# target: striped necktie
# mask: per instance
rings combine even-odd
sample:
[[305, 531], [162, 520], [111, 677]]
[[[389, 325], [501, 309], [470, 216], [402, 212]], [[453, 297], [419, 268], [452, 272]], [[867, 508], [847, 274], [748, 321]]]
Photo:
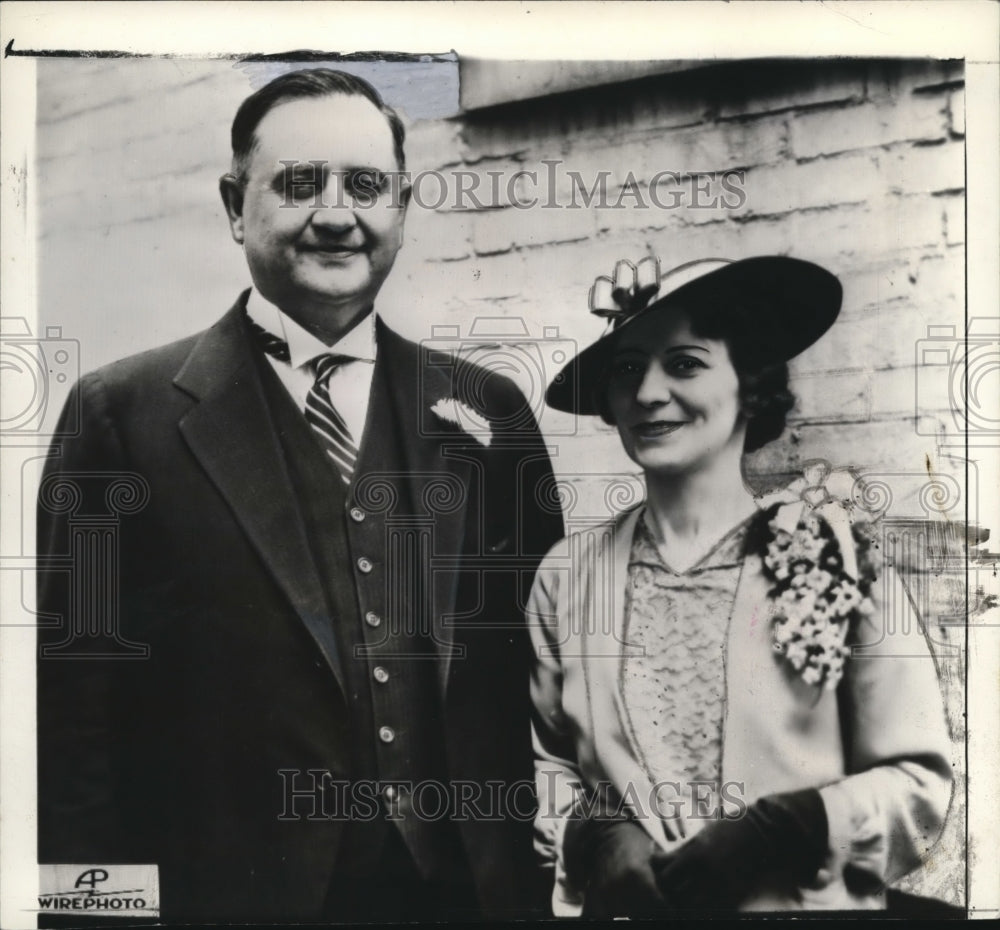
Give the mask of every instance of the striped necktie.
[[[318, 356], [310, 363], [314, 373], [315, 381], [306, 398], [305, 417], [320, 439], [324, 449], [345, 483], [350, 484], [356, 464], [358, 452], [346, 423], [333, 405], [329, 395], [329, 379], [340, 365], [353, 360], [351, 356], [329, 354]], [[270, 333], [248, 317], [251, 332], [255, 341], [264, 352], [285, 363], [290, 363], [290, 352], [286, 342]]]
[[353, 359], [349, 356], [328, 354], [317, 357], [312, 363], [315, 375], [315, 382], [306, 398], [305, 417], [321, 440], [325, 450], [346, 484], [350, 484], [359, 453], [345, 422], [332, 403], [329, 396], [329, 379], [340, 365]]

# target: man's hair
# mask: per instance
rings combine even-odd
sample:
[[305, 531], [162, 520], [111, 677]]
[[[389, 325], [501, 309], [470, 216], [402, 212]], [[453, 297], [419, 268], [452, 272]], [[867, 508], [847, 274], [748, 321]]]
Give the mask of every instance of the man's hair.
[[361, 96], [375, 105], [386, 119], [392, 133], [398, 170], [405, 171], [405, 156], [404, 152], [405, 128], [397, 112], [385, 103], [376, 89], [364, 79], [348, 73], [331, 69], [318, 68], [290, 72], [276, 78], [245, 99], [236, 113], [231, 130], [231, 141], [233, 157], [232, 174], [243, 184], [246, 180], [246, 173], [252, 153], [257, 143], [256, 130], [262, 119], [276, 106], [286, 101], [305, 98], [317, 98], [333, 95]]
[[[688, 312], [691, 330], [694, 335], [724, 341], [738, 379], [740, 405], [748, 421], [743, 452], [753, 452], [779, 437], [785, 429], [787, 415], [795, 405], [795, 398], [789, 388], [789, 371], [786, 361], [774, 360], [767, 348], [772, 341], [773, 314], [747, 294], [721, 294]], [[607, 398], [610, 372], [606, 371], [598, 384], [595, 398], [601, 418], [610, 425], [614, 425]]]

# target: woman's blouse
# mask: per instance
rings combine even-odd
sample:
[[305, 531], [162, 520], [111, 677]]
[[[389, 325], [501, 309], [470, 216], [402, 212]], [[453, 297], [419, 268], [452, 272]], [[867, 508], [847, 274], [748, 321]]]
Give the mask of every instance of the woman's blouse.
[[620, 682], [628, 739], [652, 784], [671, 782], [680, 785], [678, 793], [690, 798], [692, 785], [707, 817], [717, 810], [722, 750], [722, 731], [725, 708], [725, 649], [727, 629], [745, 553], [749, 518], [728, 532], [697, 564], [685, 572], [675, 572], [665, 561], [650, 530], [647, 513], [637, 522], [630, 553], [625, 608], [624, 639], [632, 648], [623, 651]]

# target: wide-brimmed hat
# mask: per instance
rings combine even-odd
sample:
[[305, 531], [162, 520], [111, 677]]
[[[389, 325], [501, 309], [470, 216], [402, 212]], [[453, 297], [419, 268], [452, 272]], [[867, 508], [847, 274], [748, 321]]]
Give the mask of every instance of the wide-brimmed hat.
[[626, 261], [617, 263], [614, 278], [598, 278], [590, 294], [590, 311], [610, 319], [610, 329], [566, 364], [548, 387], [545, 401], [557, 410], [587, 415], [599, 414], [596, 392], [620, 334], [638, 319], [661, 311], [681, 308], [696, 315], [699, 307], [713, 300], [745, 300], [761, 318], [761, 331], [768, 333], [755, 354], [762, 364], [787, 360], [803, 351], [829, 329], [841, 308], [842, 286], [833, 274], [812, 262], [781, 256], [760, 256], [738, 260], [712, 258], [686, 263], [659, 276], [657, 259], [647, 258], [637, 267]]

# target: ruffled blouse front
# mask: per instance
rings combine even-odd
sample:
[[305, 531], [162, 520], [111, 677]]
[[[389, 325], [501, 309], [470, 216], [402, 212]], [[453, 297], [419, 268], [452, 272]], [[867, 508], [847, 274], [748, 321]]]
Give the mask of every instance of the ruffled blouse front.
[[725, 647], [727, 630], [745, 553], [750, 517], [725, 535], [702, 560], [685, 572], [676, 572], [664, 561], [644, 514], [637, 522], [630, 553], [625, 604], [624, 641], [632, 648], [624, 649], [620, 677], [626, 731], [633, 751], [654, 784], [672, 783], [678, 797], [710, 818], [718, 808], [725, 704]]

